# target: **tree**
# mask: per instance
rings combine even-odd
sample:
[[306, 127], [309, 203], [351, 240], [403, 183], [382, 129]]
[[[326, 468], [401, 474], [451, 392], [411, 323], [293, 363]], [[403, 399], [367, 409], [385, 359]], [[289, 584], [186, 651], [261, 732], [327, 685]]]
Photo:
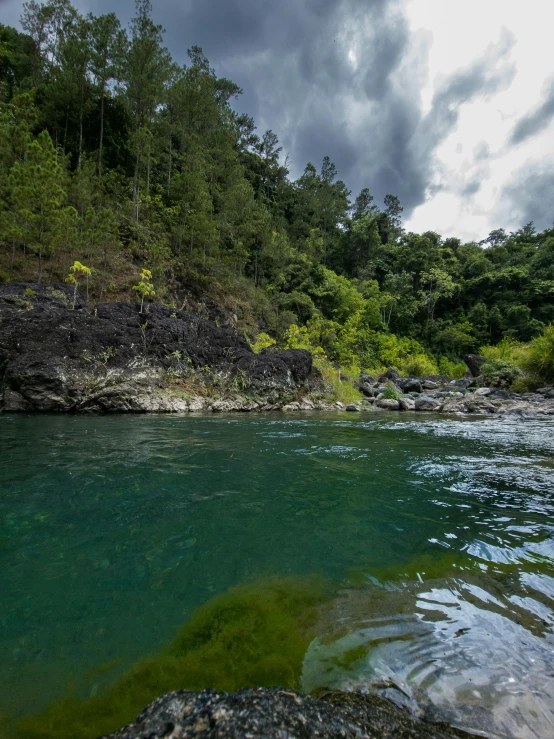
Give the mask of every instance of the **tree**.
[[143, 313], [144, 298], [151, 298], [155, 296], [154, 288], [152, 282], [152, 274], [150, 270], [144, 268], [141, 272], [139, 283], [133, 287], [133, 290], [137, 292], [141, 296], [140, 313]]
[[355, 200], [352, 212], [352, 217], [354, 220], [358, 220], [364, 216], [378, 211], [378, 207], [376, 205], [372, 205], [374, 198], [371, 194], [368, 188], [363, 188]]
[[80, 276], [84, 276], [86, 280], [86, 298], [88, 302], [88, 289], [89, 279], [92, 273], [91, 269], [77, 261], [70, 267], [70, 271], [65, 281], [74, 285], [72, 309], [75, 309], [78, 285], [78, 279]]
[[421, 296], [424, 303], [427, 307], [427, 326], [433, 322], [435, 309], [437, 303], [441, 298], [452, 297], [458, 286], [453, 282], [452, 278], [449, 274], [438, 268], [433, 268], [428, 272], [424, 272], [421, 276], [421, 282], [425, 289], [421, 291]]
[[125, 48], [125, 38], [121, 29], [119, 20], [114, 12], [96, 17], [91, 14], [87, 15], [90, 28], [91, 48], [91, 69], [100, 92], [100, 123], [98, 149], [98, 176], [102, 177], [104, 131], [104, 111], [106, 94], [110, 81], [118, 77], [122, 61], [122, 54]]
[[49, 134], [45, 130], [28, 147], [26, 161], [14, 163], [9, 176], [9, 197], [18, 225], [21, 240], [33, 251], [39, 255], [38, 282], [42, 281], [43, 255], [52, 253], [63, 238], [64, 230], [70, 221], [76, 217], [76, 212], [72, 207], [63, 208], [67, 195], [65, 187], [66, 181], [66, 174], [58, 158]]
[[[162, 46], [164, 32], [161, 25], [156, 25], [151, 19], [152, 7], [150, 0], [135, 0], [136, 14], [131, 21], [131, 39], [125, 54], [125, 62], [123, 77], [126, 88], [126, 95], [133, 120], [135, 129], [133, 143], [135, 151], [135, 164], [133, 182], [133, 202], [135, 206], [135, 214], [137, 222], [139, 215], [139, 181], [142, 150], [153, 122], [156, 109], [165, 100], [165, 85], [169, 78], [172, 66], [170, 57], [166, 48]], [[151, 159], [149, 153], [146, 160], [148, 182], [150, 173]]]
[[388, 218], [389, 224], [389, 231], [388, 238], [389, 242], [395, 242], [402, 232], [401, 225], [401, 213], [403, 212], [403, 208], [400, 204], [399, 198], [396, 195], [388, 194], [384, 197], [385, 213]]

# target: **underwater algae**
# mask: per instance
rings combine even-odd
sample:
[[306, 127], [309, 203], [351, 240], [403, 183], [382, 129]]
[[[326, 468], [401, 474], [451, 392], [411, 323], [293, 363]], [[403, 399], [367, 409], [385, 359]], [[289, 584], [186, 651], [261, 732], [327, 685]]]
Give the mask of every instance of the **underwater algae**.
[[196, 611], [190, 621], [183, 626], [173, 641], [158, 652], [137, 662], [113, 684], [92, 697], [81, 701], [75, 694], [67, 694], [38, 714], [26, 717], [7, 725], [5, 736], [21, 739], [93, 739], [116, 730], [132, 720], [151, 701], [162, 694], [177, 689], [199, 690], [209, 687], [232, 692], [241, 688], [277, 686], [299, 688], [303, 659], [311, 639], [308, 631], [318, 620], [318, 606], [329, 596], [328, 586], [319, 578], [272, 579], [255, 585], [238, 586], [210, 600]]

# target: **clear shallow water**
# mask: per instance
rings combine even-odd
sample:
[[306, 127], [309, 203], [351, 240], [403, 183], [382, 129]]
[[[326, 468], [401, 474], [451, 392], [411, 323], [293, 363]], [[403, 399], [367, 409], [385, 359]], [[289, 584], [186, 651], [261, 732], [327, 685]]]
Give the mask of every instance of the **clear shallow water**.
[[514, 737], [554, 736], [554, 435], [551, 421], [455, 420], [420, 416], [339, 414], [306, 416], [152, 417], [108, 417], [0, 416], [0, 710], [22, 716], [61, 696], [71, 681], [84, 697], [95, 693], [140, 657], [165, 645], [198, 606], [234, 585], [274, 575], [322, 574], [340, 590], [323, 611], [304, 661], [303, 686], [307, 691], [321, 686], [365, 689], [378, 683], [387, 695], [469, 730]]

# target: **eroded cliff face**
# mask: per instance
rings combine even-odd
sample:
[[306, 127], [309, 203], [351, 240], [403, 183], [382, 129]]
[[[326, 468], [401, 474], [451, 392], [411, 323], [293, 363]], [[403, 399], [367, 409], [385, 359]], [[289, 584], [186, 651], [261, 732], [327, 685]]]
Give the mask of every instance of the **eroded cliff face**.
[[9, 412], [182, 412], [207, 409], [217, 403], [215, 410], [226, 410], [225, 403], [265, 408], [319, 387], [319, 374], [312, 366], [312, 354], [303, 350], [278, 351], [254, 354], [246, 340], [230, 327], [222, 327], [192, 314], [153, 304], [142, 314], [138, 305], [130, 303], [107, 303], [88, 309], [79, 295], [73, 309], [73, 289], [65, 285], [30, 285], [6, 283], [0, 286], [0, 409]]

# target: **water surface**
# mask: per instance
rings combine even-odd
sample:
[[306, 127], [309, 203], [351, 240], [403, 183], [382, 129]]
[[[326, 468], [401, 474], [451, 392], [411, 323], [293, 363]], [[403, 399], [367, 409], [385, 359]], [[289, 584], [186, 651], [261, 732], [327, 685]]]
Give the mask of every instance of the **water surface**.
[[302, 684], [305, 690], [327, 687], [378, 689], [412, 709], [491, 736], [554, 736], [554, 435], [550, 421], [466, 420], [391, 414], [335, 414], [297, 416], [276, 415], [211, 417], [121, 416], [100, 417], [0, 416], [0, 710], [18, 717], [36, 711], [63, 695], [70, 683], [84, 697], [98, 692], [138, 659], [167, 643], [196, 608], [235, 585], [273, 576], [322, 575], [337, 592], [323, 608], [304, 661]]

